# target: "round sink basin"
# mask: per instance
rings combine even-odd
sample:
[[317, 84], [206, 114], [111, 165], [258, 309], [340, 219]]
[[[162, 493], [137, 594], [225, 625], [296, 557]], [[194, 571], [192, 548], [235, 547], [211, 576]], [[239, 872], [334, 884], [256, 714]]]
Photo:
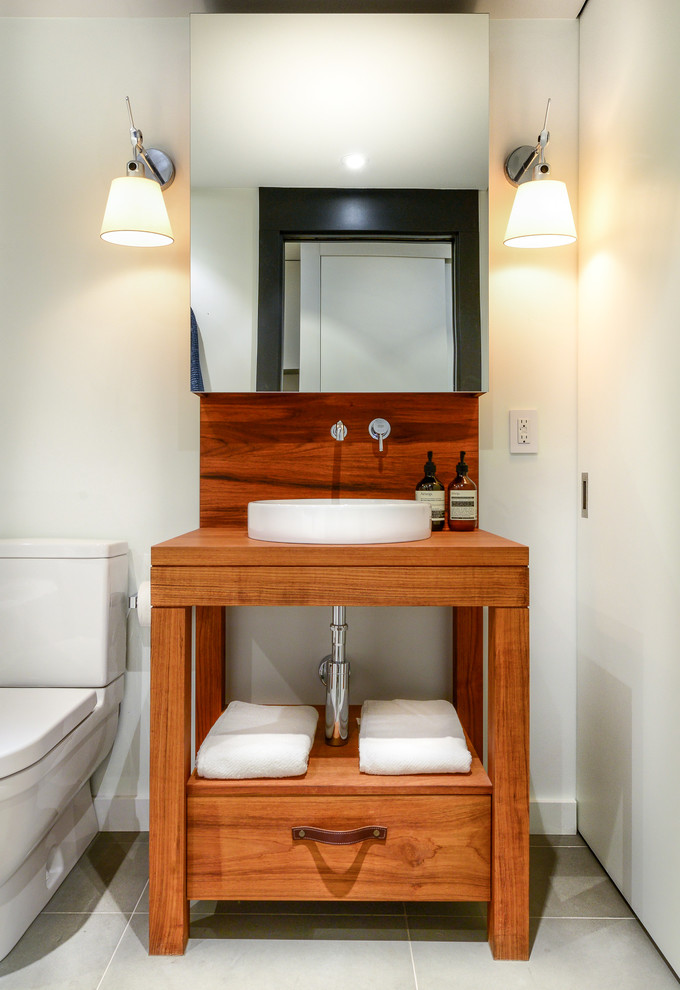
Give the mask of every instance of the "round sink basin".
[[248, 504], [248, 534], [250, 538], [263, 541], [305, 544], [365, 544], [406, 542], [428, 539], [431, 534], [431, 514], [429, 505], [414, 500], [321, 498], [323, 499], [285, 499], [253, 501]]

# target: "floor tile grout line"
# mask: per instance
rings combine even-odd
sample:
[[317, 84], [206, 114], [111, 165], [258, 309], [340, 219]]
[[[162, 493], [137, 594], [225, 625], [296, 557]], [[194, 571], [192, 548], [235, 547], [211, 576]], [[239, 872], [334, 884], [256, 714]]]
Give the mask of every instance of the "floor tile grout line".
[[127, 918], [132, 918], [132, 911], [122, 911], [40, 911], [41, 915], [50, 915], [55, 918], [59, 918], [66, 915], [84, 915], [88, 918], [110, 915], [122, 915]]
[[[267, 918], [277, 917], [286, 918], [335, 919], [341, 920], [346, 919], [362, 920], [375, 918], [386, 919], [398, 919], [400, 915], [396, 914], [309, 913], [305, 912], [263, 912], [241, 911], [229, 911], [227, 912], [198, 912], [190, 914], [191, 920], [201, 920], [207, 917]], [[415, 918], [445, 918], [451, 921], [466, 919], [479, 920], [480, 916], [476, 914], [456, 914], [418, 913], [411, 916]], [[140, 911], [134, 910], [137, 917], [148, 915], [148, 909]], [[117, 912], [94, 912], [112, 914]], [[545, 916], [539, 915], [532, 917], [540, 918]], [[585, 920], [598, 920], [595, 916], [593, 918]], [[61, 912], [65, 913], [82, 913], [80, 912]], [[551, 916], [558, 920], [560, 916]]]
[[[362, 920], [370, 918], [380, 918], [385, 919], [398, 918], [400, 915], [371, 915], [298, 913], [288, 912], [220, 912], [205, 915], [199, 914], [192, 916], [192, 920], [201, 920], [205, 917], [242, 918], [269, 918], [273, 917], [323, 919], [333, 918], [339, 920], [351, 919], [356, 920]], [[531, 914], [530, 920], [549, 921], [640, 921], [635, 915], [571, 915], [563, 916], [559, 915]], [[479, 915], [473, 914], [452, 915], [448, 914], [424, 913], [413, 915], [413, 918], [444, 919], [452, 923], [463, 919], [474, 920], [482, 920]], [[139, 911], [135, 908], [134, 912], [137, 917], [147, 916], [148, 911]], [[55, 914], [85, 914], [85, 912], [51, 912]], [[94, 915], [116, 914], [120, 912], [93, 912]], [[408, 930], [408, 914], [404, 912], [407, 919], [407, 932]]]
[[142, 899], [147, 888], [148, 884], [148, 879], [140, 895], [120, 937], [96, 987], [95, 990], [100, 990], [102, 984], [120, 946], [130, 926], [137, 907]]
[[557, 852], [565, 850], [578, 850], [592, 854], [592, 852], [587, 846], [566, 844], [555, 845], [546, 843], [530, 843], [530, 851], [543, 850], [549, 850], [553, 852]]
[[415, 990], [419, 990], [412, 943], [407, 911], [405, 901], [402, 905], [404, 915], [404, 919], [410, 956]]
[[567, 914], [563, 915], [555, 914], [531, 914], [529, 917], [531, 921], [635, 921], [639, 926], [640, 920], [635, 915], [607, 914]]

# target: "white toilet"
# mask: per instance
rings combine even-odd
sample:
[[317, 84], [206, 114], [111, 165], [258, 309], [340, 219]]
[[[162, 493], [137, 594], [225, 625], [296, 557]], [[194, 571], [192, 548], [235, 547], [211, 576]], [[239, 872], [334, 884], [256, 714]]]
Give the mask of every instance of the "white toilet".
[[127, 543], [98, 540], [4, 539], [0, 541], [0, 960], [10, 951], [56, 890], [98, 831], [89, 780], [114, 743], [123, 691], [126, 649], [127, 579]]

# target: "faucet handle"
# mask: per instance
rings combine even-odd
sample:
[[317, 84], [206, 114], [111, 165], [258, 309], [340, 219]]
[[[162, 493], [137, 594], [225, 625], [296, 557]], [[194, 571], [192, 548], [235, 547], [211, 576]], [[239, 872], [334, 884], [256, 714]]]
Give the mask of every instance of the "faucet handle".
[[383, 452], [383, 440], [391, 433], [391, 425], [387, 420], [380, 418], [376, 418], [369, 423], [368, 432], [372, 438], [379, 440], [379, 451]]
[[337, 423], [332, 426], [330, 432], [334, 439], [338, 441], [343, 441], [347, 435], [347, 427], [343, 423], [341, 419]]

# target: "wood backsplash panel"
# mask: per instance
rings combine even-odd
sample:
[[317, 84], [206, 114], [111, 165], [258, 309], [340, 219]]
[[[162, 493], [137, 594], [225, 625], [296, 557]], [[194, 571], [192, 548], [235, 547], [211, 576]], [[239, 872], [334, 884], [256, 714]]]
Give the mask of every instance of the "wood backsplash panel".
[[[349, 497], [413, 498], [415, 485], [422, 477], [428, 449], [433, 450], [438, 476], [446, 486], [454, 475], [460, 451], [465, 450], [471, 478], [478, 483], [478, 396], [459, 393], [260, 393], [212, 394], [201, 395], [200, 525], [246, 527], [248, 501], [270, 498]], [[369, 423], [376, 417], [387, 419], [392, 426], [382, 454], [368, 432]], [[337, 442], [330, 434], [331, 426], [341, 419], [349, 431], [344, 442]]]

